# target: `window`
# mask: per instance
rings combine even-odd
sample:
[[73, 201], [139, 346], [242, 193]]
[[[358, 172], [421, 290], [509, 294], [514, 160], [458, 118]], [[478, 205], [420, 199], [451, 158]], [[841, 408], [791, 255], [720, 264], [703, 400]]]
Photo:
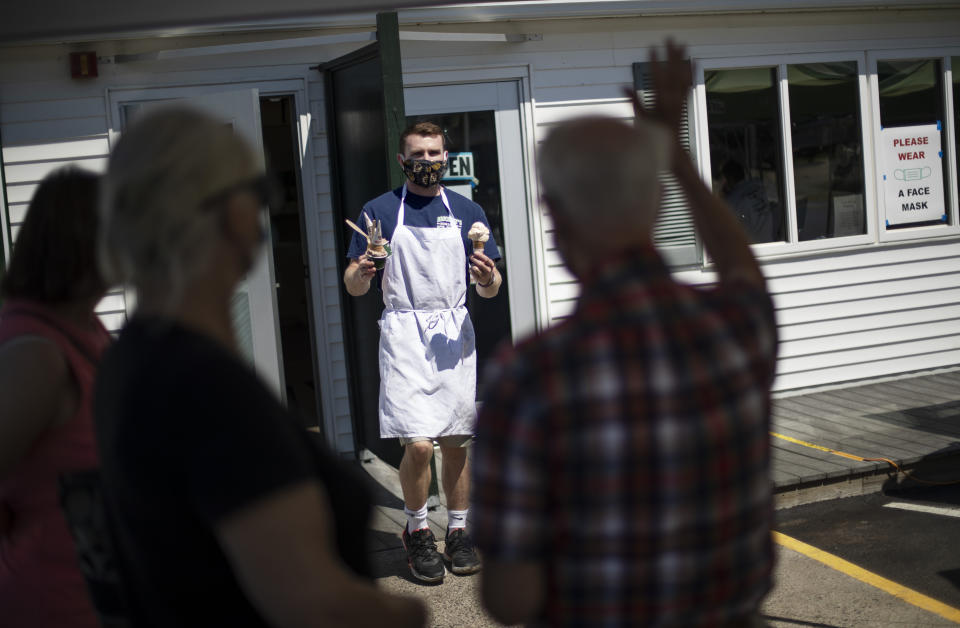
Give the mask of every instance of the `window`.
[[743, 225], [754, 243], [763, 243], [784, 240], [783, 175], [781, 127], [776, 68], [742, 68], [706, 71], [704, 81], [706, 91], [713, 192], [724, 197]]
[[795, 200], [798, 241], [866, 234], [866, 218], [862, 131], [857, 67], [855, 62], [841, 62], [787, 65], [787, 78], [789, 95]]
[[795, 243], [865, 235], [867, 231], [860, 83], [857, 61], [848, 60], [796, 63], [747, 68], [741, 67], [710, 69], [703, 72], [711, 172], [714, 192], [724, 198], [741, 221], [754, 243]]
[[960, 56], [935, 56], [926, 51], [894, 51], [782, 55], [778, 57], [703, 59], [696, 62], [703, 70], [695, 88], [698, 156], [716, 195], [724, 197], [746, 229], [761, 256], [882, 242], [949, 236], [959, 234], [957, 181], [960, 176]]
[[949, 200], [945, 183], [950, 180], [945, 157], [947, 141], [944, 125], [943, 65], [940, 59], [877, 60], [878, 100], [881, 136], [878, 152], [878, 168], [881, 173], [883, 194], [881, 202], [881, 213], [887, 231], [923, 226], [941, 225], [950, 221]]

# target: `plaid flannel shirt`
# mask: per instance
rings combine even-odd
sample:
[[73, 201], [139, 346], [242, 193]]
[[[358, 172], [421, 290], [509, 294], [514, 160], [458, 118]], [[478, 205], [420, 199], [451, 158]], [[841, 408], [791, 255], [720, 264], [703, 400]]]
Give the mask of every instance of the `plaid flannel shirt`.
[[773, 560], [770, 528], [772, 517], [769, 438], [770, 390], [775, 366], [777, 338], [772, 302], [766, 292], [743, 283], [702, 290], [677, 283], [654, 250], [646, 248], [613, 261], [584, 282], [577, 309], [569, 320], [513, 348], [504, 348], [488, 369], [474, 455], [474, 535], [485, 557], [499, 561], [535, 562], [544, 566], [547, 588], [541, 626], [722, 626], [752, 615], [769, 589]]

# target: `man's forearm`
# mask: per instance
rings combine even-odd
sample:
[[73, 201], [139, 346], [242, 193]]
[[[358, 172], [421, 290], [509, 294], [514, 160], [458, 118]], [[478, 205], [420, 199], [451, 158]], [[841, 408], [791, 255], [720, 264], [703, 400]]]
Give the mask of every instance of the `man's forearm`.
[[721, 282], [737, 279], [742, 279], [763, 285], [765, 281], [761, 270], [751, 250], [748, 236], [728, 206], [713, 194], [703, 181], [687, 153], [678, 144], [674, 149], [676, 153], [673, 160], [673, 171], [688, 200], [695, 226], [710, 257], [714, 261]]

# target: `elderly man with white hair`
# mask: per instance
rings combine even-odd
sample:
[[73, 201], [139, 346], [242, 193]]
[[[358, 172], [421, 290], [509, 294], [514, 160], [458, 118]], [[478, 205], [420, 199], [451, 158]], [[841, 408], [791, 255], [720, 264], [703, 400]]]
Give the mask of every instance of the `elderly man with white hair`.
[[[488, 373], [474, 459], [475, 537], [485, 559], [481, 597], [492, 615], [505, 623], [557, 626], [762, 626], [758, 608], [769, 588], [773, 559], [769, 530], [772, 512], [768, 425], [777, 341], [772, 303], [746, 235], [729, 208], [710, 192], [677, 141], [682, 107], [690, 88], [690, 70], [682, 49], [668, 42], [665, 64], [650, 53], [658, 104], [648, 111], [633, 97], [638, 119], [635, 128], [609, 118], [581, 118], [558, 125], [543, 144], [539, 163], [545, 201], [554, 225], [557, 250], [583, 287], [575, 312], [561, 324], [501, 353]], [[717, 286], [702, 290], [677, 283], [651, 243], [660, 200], [659, 173], [671, 170], [686, 194], [697, 229], [717, 272]]]

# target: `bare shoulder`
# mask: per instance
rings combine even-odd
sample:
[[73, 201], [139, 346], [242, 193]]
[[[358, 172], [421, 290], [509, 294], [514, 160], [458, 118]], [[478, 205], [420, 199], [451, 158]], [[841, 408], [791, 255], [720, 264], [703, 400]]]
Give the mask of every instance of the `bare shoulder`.
[[54, 383], [61, 380], [65, 382], [69, 372], [66, 360], [61, 351], [54, 342], [41, 336], [24, 336], [9, 341], [0, 346], [0, 378], [3, 382], [10, 380]]
[[73, 415], [76, 399], [74, 383], [64, 356], [53, 342], [41, 337], [24, 337], [11, 340], [0, 346], [0, 477], [20, 461], [45, 428], [58, 424]]

